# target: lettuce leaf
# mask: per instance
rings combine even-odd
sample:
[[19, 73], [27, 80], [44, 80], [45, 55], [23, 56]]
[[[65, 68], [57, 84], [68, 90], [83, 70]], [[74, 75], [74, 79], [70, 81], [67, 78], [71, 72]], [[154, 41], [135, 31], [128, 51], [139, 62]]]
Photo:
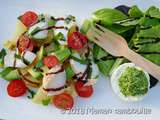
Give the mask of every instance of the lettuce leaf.
[[152, 43], [140, 45], [135, 46], [139, 49], [136, 50], [139, 52], [160, 52], [160, 41], [157, 43]]
[[160, 19], [160, 12], [159, 8], [154, 7], [156, 6], [152, 6], [146, 11], [146, 15], [150, 16], [151, 17]]
[[149, 27], [155, 26], [160, 24], [160, 20], [155, 18], [143, 17], [139, 19], [139, 25], [144, 28]]
[[129, 16], [135, 18], [139, 18], [143, 16], [143, 12], [135, 5], [134, 7], [133, 5], [129, 11]]
[[160, 38], [160, 25], [156, 25], [158, 26], [155, 26], [151, 28], [145, 30], [141, 30], [138, 35], [138, 37], [142, 37], [153, 38]]
[[98, 67], [100, 71], [104, 76], [108, 77], [111, 69], [115, 61], [116, 60], [108, 60], [104, 61], [101, 61], [97, 62]]
[[114, 9], [105, 8], [103, 9], [97, 10], [97, 11], [93, 13], [92, 18], [94, 22], [99, 22], [103, 25], [111, 25], [116, 22], [119, 21], [120, 21], [124, 20], [128, 18], [129, 17], [125, 15], [125, 14], [118, 10]]
[[105, 51], [99, 46], [95, 44], [94, 43], [93, 50], [93, 56], [95, 59], [99, 59], [108, 55], [109, 54]]
[[160, 66], [160, 54], [142, 54], [142, 56], [143, 56], [147, 59], [156, 64]]

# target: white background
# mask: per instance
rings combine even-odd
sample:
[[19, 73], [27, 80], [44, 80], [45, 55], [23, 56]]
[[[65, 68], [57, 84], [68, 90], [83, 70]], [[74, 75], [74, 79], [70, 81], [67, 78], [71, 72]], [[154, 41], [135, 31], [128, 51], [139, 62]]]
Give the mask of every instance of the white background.
[[[85, 108], [89, 107], [90, 108], [94, 107], [96, 109], [114, 109], [118, 108], [123, 109], [131, 108], [130, 109], [137, 108], [141, 109], [142, 108], [147, 108], [152, 110], [151, 115], [115, 115], [117, 114], [106, 115], [102, 114], [96, 115], [88, 114], [90, 115], [76, 115], [62, 114], [60, 110], [57, 109], [52, 105], [46, 107], [37, 105], [33, 103], [28, 99], [24, 97], [14, 99], [9, 97], [6, 92], [6, 88], [7, 82], [1, 79], [0, 80], [0, 119], [13, 120], [159, 120], [160, 114], [160, 83], [155, 88], [151, 89], [150, 93], [143, 101], [136, 103], [126, 103], [120, 100], [112, 92], [109, 80], [104, 79], [102, 76], [95, 87], [95, 91], [94, 94], [91, 98], [87, 99], [77, 98], [75, 108]], [[58, 16], [61, 16], [69, 14], [75, 15], [81, 23], [85, 18], [89, 18], [91, 15], [91, 13], [97, 9], [105, 7], [110, 7], [112, 8], [118, 5], [122, 4], [129, 5], [133, 5], [135, 4], [144, 9], [152, 5], [160, 6], [160, 0], [0, 0], [0, 46], [2, 49], [2, 44], [4, 40], [11, 38], [12, 34], [14, 31], [17, 16], [18, 16], [27, 10], [33, 10], [39, 13], [47, 13]]]

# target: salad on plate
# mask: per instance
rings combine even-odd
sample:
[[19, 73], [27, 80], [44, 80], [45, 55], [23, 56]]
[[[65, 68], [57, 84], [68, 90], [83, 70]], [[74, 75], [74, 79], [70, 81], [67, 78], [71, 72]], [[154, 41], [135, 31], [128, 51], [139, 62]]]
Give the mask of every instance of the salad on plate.
[[0, 77], [1, 77], [9, 82], [7, 88], [8, 95], [12, 97], [17, 97], [25, 95], [35, 103], [45, 105], [52, 103], [58, 108], [67, 110], [73, 108], [77, 97], [87, 98], [93, 95], [95, 85], [101, 72], [101, 74], [107, 77], [111, 77], [111, 85], [115, 94], [125, 101], [138, 101], [144, 98], [152, 87], [156, 85], [158, 81], [143, 70], [134, 64], [122, 57], [115, 57], [109, 54], [91, 40], [89, 40], [86, 36], [88, 29], [96, 24], [101, 25], [119, 34], [125, 38], [130, 48], [156, 64], [160, 66], [160, 31], [159, 33], [160, 25], [160, 13], [159, 9], [153, 6], [144, 12], [142, 11], [136, 6], [129, 7], [122, 5], [113, 9], [109, 8], [105, 8], [95, 11], [90, 19], [86, 19], [80, 27], [76, 21], [76, 17], [71, 15], [63, 17], [57, 17], [46, 14], [41, 14], [31, 11], [27, 11], [18, 17], [15, 33], [11, 40], [5, 41], [4, 46], [0, 52], [0, 67], [3, 69], [0, 73]]

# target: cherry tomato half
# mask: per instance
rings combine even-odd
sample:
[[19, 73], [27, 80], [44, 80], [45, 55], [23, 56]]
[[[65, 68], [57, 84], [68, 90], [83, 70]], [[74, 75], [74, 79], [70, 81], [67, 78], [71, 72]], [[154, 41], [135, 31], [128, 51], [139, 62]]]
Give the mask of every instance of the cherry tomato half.
[[93, 89], [92, 85], [88, 86], [84, 86], [84, 83], [81, 81], [77, 81], [75, 84], [75, 88], [77, 92], [77, 94], [81, 97], [86, 97], [86, 98], [91, 96], [93, 93]]
[[57, 57], [53, 55], [49, 55], [51, 56], [47, 56], [43, 58], [43, 64], [47, 66], [49, 68], [51, 68], [55, 66], [59, 63], [59, 61]]
[[13, 80], [8, 84], [7, 89], [8, 95], [12, 97], [17, 97], [21, 96], [26, 93], [27, 89], [26, 85], [25, 84], [22, 80]]
[[62, 93], [58, 95], [55, 95], [53, 98], [53, 104], [58, 108], [68, 110], [72, 108], [74, 104], [74, 102], [73, 98], [70, 94], [66, 93]]
[[21, 22], [27, 27], [29, 27], [35, 24], [35, 22], [36, 24], [38, 20], [38, 16], [35, 12], [29, 11], [26, 12], [21, 16], [20, 17]]
[[72, 49], [79, 50], [83, 48], [87, 43], [88, 40], [86, 36], [79, 32], [74, 32], [70, 34], [68, 38], [68, 42], [67, 40], [68, 44], [68, 46], [72, 48]]
[[26, 36], [22, 36], [24, 35], [20, 36], [17, 42], [17, 46], [20, 53], [25, 52], [27, 50], [32, 51], [34, 46], [33, 47], [33, 42]]

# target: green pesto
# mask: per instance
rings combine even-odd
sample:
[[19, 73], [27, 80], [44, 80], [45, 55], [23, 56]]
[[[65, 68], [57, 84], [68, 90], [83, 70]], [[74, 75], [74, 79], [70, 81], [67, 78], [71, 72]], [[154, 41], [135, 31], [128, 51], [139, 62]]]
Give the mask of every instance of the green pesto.
[[147, 78], [145, 74], [142, 70], [139, 70], [134, 67], [127, 67], [120, 77], [119, 80], [120, 91], [121, 91], [124, 96], [138, 96], [146, 94], [148, 91], [148, 82]]

